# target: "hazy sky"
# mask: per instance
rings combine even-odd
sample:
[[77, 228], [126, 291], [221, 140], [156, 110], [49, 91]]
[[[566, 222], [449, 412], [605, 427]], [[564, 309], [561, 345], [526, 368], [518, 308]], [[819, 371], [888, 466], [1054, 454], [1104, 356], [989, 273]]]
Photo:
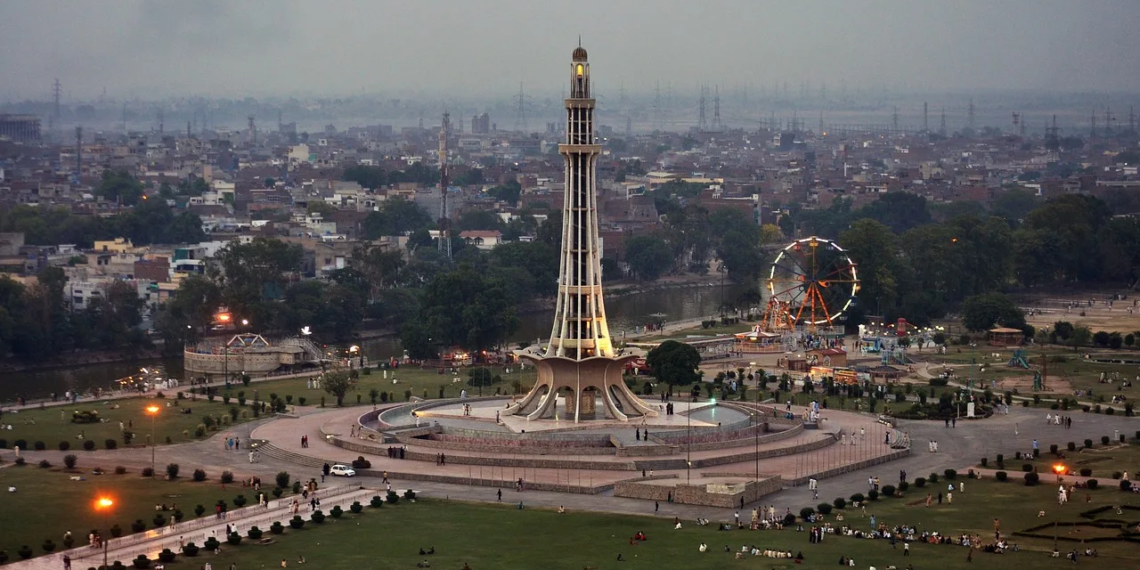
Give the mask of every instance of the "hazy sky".
[[172, 95], [245, 96], [414, 92], [493, 95], [515, 92], [522, 81], [534, 95], [557, 95], [568, 79], [568, 60], [580, 33], [600, 89], [614, 93], [620, 85], [630, 93], [651, 93], [656, 80], [685, 91], [701, 83], [766, 90], [787, 80], [791, 93], [808, 80], [814, 93], [822, 80], [831, 89], [876, 86], [910, 90], [1055, 89], [1065, 91], [1140, 91], [1136, 63], [1140, 48], [1140, 3], [1135, 0], [557, 0], [359, 0], [74, 0], [0, 0], [0, 98], [47, 99], [55, 76], [75, 98], [94, 97], [105, 87], [110, 97], [151, 98]]

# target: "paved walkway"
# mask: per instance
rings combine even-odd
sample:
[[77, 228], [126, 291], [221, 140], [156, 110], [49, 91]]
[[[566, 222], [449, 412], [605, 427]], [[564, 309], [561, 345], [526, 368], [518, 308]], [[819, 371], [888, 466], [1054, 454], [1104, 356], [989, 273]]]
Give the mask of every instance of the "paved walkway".
[[[305, 501], [299, 497], [293, 496], [269, 501], [266, 507], [254, 506], [232, 511], [221, 517], [208, 516], [162, 528], [109, 540], [107, 558], [109, 562], [121, 561], [128, 566], [140, 553], [155, 561], [163, 548], [179, 553], [183, 544], [192, 542], [201, 548], [209, 537], [214, 537], [223, 543], [222, 549], [228, 548], [225, 543], [227, 525], [233, 525], [231, 530], [240, 534], [248, 542], [247, 530], [255, 526], [264, 532], [263, 539], [273, 537], [268, 528], [276, 521], [286, 525], [293, 516], [294, 500]], [[63, 567], [63, 556], [70, 556], [73, 569], [102, 566], [103, 550], [85, 546], [8, 564], [4, 567], [22, 570], [58, 570]], [[340, 485], [319, 490], [316, 495], [321, 502], [320, 509], [326, 516], [336, 506], [347, 512], [353, 502], [357, 501], [366, 506], [377, 491], [354, 485]], [[296, 514], [308, 522], [312, 516], [311, 506], [298, 502]], [[80, 541], [87, 537], [75, 537]]]

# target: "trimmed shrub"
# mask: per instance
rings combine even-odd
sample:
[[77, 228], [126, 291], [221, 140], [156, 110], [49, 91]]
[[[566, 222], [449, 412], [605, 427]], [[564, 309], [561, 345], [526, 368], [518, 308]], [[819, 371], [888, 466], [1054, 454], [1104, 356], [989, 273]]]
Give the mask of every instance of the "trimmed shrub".
[[141, 473], [142, 477], [153, 477], [154, 475], [154, 471], [151, 467], [147, 467], [142, 469]]
[[191, 557], [197, 556], [199, 551], [199, 547], [192, 542], [189, 542], [182, 547], [182, 553], [184, 556]]
[[1111, 477], [1116, 480], [1120, 480], [1122, 477], [1122, 473], [1118, 471], [1112, 473]]
[[397, 504], [399, 500], [399, 496], [396, 491], [388, 491], [386, 497], [386, 502], [390, 504]]
[[47, 539], [41, 546], [45, 553], [51, 553], [55, 550], [57, 546], [51, 539]]
[[1111, 440], [1112, 439], [1108, 436], [1103, 436], [1102, 435], [1101, 440], [1102, 445], [1108, 445]]
[[275, 498], [279, 498], [283, 495], [284, 491], [283, 489], [279, 487], [274, 487], [276, 488], [272, 489], [271, 493]]
[[59, 442], [58, 447], [59, 451], [68, 451], [70, 448], [70, 443], [67, 441], [63, 441]]
[[28, 445], [25, 439], [18, 439], [13, 442], [13, 448], [18, 447], [22, 450], [28, 450]]
[[240, 508], [244, 506], [247, 502], [247, 498], [242, 495], [238, 495], [234, 498], [233, 503], [235, 507]]
[[73, 454], [65, 455], [63, 459], [65, 467], [68, 469], [74, 469], [77, 462], [77, 456]]
[[305, 522], [299, 515], [295, 515], [289, 522], [290, 527], [294, 529], [300, 529], [304, 526]]
[[334, 518], [339, 518], [343, 515], [343, 511], [339, 505], [334, 507], [330, 511], [330, 515]]
[[1131, 491], [1132, 485], [1131, 481], [1126, 480], [1122, 480], [1119, 482], [1119, 486], [1122, 491]]
[[116, 523], [110, 529], [110, 533], [113, 538], [117, 538], [122, 536], [123, 532], [121, 527]]
[[1007, 481], [1008, 475], [1006, 471], [996, 471], [995, 475], [996, 481], [1003, 482]]
[[794, 514], [789, 513], [784, 516], [783, 523], [786, 526], [790, 526], [795, 524], [795, 520], [796, 518]]
[[176, 553], [167, 548], [165, 548], [159, 553], [158, 558], [161, 562], [165, 563], [169, 563], [174, 561], [176, 557]]
[[275, 479], [276, 486], [279, 488], [286, 488], [290, 486], [290, 477], [289, 473], [283, 471], [276, 474]]
[[1051, 444], [1049, 449], [1051, 454], [1056, 455], [1058, 452], [1059, 448], [1057, 444]]
[[20, 549], [17, 550], [17, 554], [23, 559], [27, 559], [31, 558], [34, 553], [27, 545], [23, 545]]
[[1022, 465], [1021, 470], [1024, 472], [1029, 472], [1033, 471], [1033, 467], [1032, 464], [1027, 463]]
[[898, 490], [904, 492], [908, 490], [910, 485], [909, 482], [905, 481], [901, 481], [898, 485]]
[[879, 497], [879, 492], [875, 490], [870, 490], [867, 494], [867, 496], [868, 500], [872, 501], [876, 501]]
[[413, 502], [415, 501], [417, 494], [411, 489], [407, 489], [402, 497], [407, 500]]
[[234, 479], [234, 474], [230, 471], [223, 471], [220, 477], [220, 482], [224, 484], [229, 484], [233, 483]]
[[1076, 451], [1076, 443], [1074, 442], [1068, 442], [1066, 447], [1068, 451], [1072, 452]]
[[916, 487], [921, 488], [925, 486], [926, 484], [926, 479], [922, 477], [917, 477], [914, 482]]
[[378, 495], [373, 497], [370, 501], [369, 506], [376, 508], [383, 508], [384, 500]]
[[981, 467], [987, 467], [988, 463], [988, 458], [986, 457], [982, 457], [980, 463]]
[[799, 512], [801, 520], [807, 521], [811, 516], [815, 514], [815, 510], [810, 507], [803, 507]]
[[47, 469], [51, 467], [52, 465], [48, 460], [44, 459], [39, 462], [38, 466], [43, 469]]
[[295, 481], [292, 485], [292, 492], [295, 494], [300, 494], [301, 492], [301, 482], [299, 481]]
[[46, 450], [46, 444], [42, 441], [36, 441], [33, 446], [36, 451], [42, 451]]
[[852, 503], [861, 503], [866, 500], [865, 496], [861, 493], [856, 493], [852, 495], [851, 494], [850, 499]]
[[350, 511], [355, 514], [358, 514], [362, 512], [364, 507], [359, 501], [356, 501], [350, 505]]
[[82, 446], [84, 450], [88, 451], [92, 451], [95, 449], [96, 445], [94, 440], [85, 440]]
[[228, 544], [236, 546], [240, 544], [242, 540], [242, 536], [236, 532], [232, 532], [226, 537], [226, 541]]
[[832, 503], [835, 508], [841, 510], [845, 508], [847, 504], [846, 499], [842, 498], [836, 498]]
[[1081, 468], [1079, 471], [1080, 475], [1084, 477], [1088, 477], [1092, 476], [1092, 470], [1093, 469], [1085, 467], [1087, 468]]
[[117, 440], [108, 438], [104, 441], [106, 450], [115, 450], [118, 444]]
[[1093, 446], [1093, 440], [1091, 439], [1085, 439], [1084, 442], [1084, 447], [1087, 448], [1092, 448]]
[[1093, 490], [1097, 489], [1099, 484], [1097, 479], [1090, 479], [1086, 482], [1088, 490]]
[[194, 512], [197, 517], [201, 517], [205, 512], [205, 508], [202, 504], [198, 504], [194, 509]]
[[184, 517], [184, 513], [180, 510], [176, 510], [172, 512], [172, 517], [176, 523], [182, 521]]
[[18, 457], [14, 460], [14, 464], [17, 466], [24, 466], [26, 463], [26, 459], [23, 457]]
[[320, 510], [316, 510], [311, 514], [310, 519], [313, 523], [322, 524], [326, 517], [324, 513]]
[[158, 512], [152, 520], [155, 529], [162, 528], [167, 522], [167, 518], [162, 514]]
[[196, 482], [201, 482], [205, 481], [207, 477], [206, 472], [202, 469], [194, 469], [192, 476], [192, 480]]
[[957, 474], [956, 470], [952, 469], [945, 469], [943, 474], [947, 480], [953, 480], [956, 478]]
[[1039, 476], [1036, 472], [1025, 473], [1024, 480], [1026, 486], [1033, 486], [1038, 484], [1039, 480]]
[[272, 534], [279, 535], [284, 532], [284, 527], [280, 521], [275, 521], [270, 527], [270, 531]]
[[893, 497], [896, 492], [896, 488], [891, 485], [886, 485], [881, 488], [882, 495], [885, 497]]
[[127, 473], [127, 471], [126, 467], [122, 466], [116, 466], [114, 469], [114, 473], [117, 475], [122, 475]]
[[1015, 452], [1015, 460], [1021, 460], [1022, 458], [1022, 454], [1019, 450], [1018, 452]]
[[142, 554], [141, 553], [139, 556], [135, 558], [132, 562], [132, 566], [137, 569], [144, 570], [150, 567], [152, 561]]
[[221, 544], [216, 537], [211, 536], [204, 542], [204, 546], [207, 551], [212, 552], [218, 550]]
[[264, 532], [256, 526], [252, 526], [247, 532], [247, 536], [252, 540], [260, 540]]
[[932, 473], [928, 476], [927, 481], [931, 483], [937, 483], [939, 480], [938, 474]]
[[132, 532], [136, 533], [143, 532], [146, 528], [146, 526], [141, 519], [137, 519], [131, 524], [131, 528]]
[[176, 479], [178, 477], [180, 468], [178, 464], [174, 463], [171, 463], [166, 466], [166, 473], [168, 478], [172, 480]]

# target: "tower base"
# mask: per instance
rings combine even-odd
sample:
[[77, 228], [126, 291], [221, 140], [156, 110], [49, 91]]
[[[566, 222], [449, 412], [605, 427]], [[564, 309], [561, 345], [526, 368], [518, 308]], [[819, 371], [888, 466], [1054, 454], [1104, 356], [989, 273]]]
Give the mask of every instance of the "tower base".
[[[504, 414], [525, 416], [529, 420], [558, 418], [562, 420], [575, 422], [601, 419], [596, 405], [599, 399], [604, 412], [609, 418], [622, 421], [643, 417], [654, 417], [658, 415], [657, 409], [643, 401], [626, 386], [622, 375], [626, 362], [637, 358], [638, 354], [626, 354], [617, 358], [595, 357], [579, 361], [562, 357], [546, 357], [535, 351], [516, 351], [516, 355], [533, 363], [537, 371], [537, 380], [533, 389], [520, 400], [504, 409]], [[559, 396], [563, 398], [564, 410], [556, 409]]]

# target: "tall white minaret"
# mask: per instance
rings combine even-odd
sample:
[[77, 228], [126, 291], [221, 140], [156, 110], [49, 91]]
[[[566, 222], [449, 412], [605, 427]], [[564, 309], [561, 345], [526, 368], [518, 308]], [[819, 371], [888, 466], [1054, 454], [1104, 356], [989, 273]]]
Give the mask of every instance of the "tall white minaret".
[[565, 143], [558, 147], [564, 159], [565, 182], [558, 296], [552, 332], [546, 355], [564, 357], [579, 360], [596, 356], [613, 357], [613, 344], [609, 335], [602, 294], [599, 235], [597, 212], [596, 165], [602, 147], [595, 141], [594, 124], [595, 101], [591, 96], [590, 70], [586, 50], [579, 46], [572, 54], [570, 96], [564, 102], [567, 120]]

